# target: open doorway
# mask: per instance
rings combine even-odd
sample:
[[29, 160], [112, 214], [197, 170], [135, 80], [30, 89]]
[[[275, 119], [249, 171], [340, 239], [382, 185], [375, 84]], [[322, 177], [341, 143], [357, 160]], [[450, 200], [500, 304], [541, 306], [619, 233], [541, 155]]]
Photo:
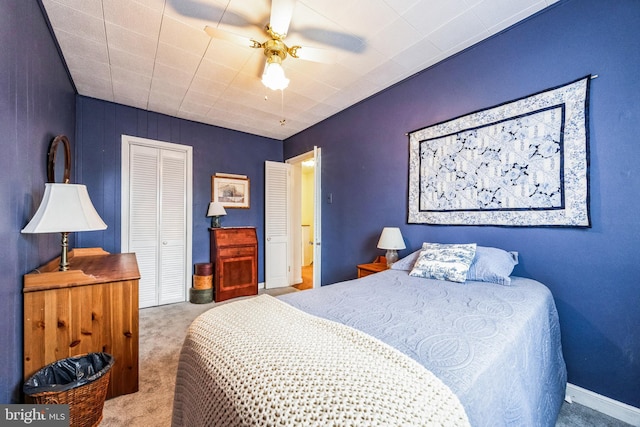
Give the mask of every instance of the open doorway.
[[320, 189], [318, 188], [319, 174], [316, 162], [320, 161], [317, 150], [286, 160], [292, 166], [291, 175], [292, 179], [291, 186], [291, 206], [293, 265], [293, 286], [300, 290], [309, 289], [320, 286], [319, 279], [318, 263], [320, 245], [318, 220], [319, 216], [317, 202]]
[[300, 244], [301, 274], [302, 282], [293, 286], [301, 290], [313, 288], [313, 255], [314, 217], [314, 175], [315, 163], [313, 158], [301, 161], [300, 192], [300, 214], [301, 224], [300, 229], [301, 233]]

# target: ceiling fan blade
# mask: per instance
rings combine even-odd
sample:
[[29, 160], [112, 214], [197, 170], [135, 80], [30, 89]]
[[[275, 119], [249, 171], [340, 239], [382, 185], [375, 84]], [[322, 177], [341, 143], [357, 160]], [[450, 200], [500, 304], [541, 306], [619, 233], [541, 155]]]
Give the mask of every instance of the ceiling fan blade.
[[248, 47], [258, 47], [253, 39], [233, 33], [209, 26], [205, 26], [205, 31], [210, 37], [227, 41]]
[[325, 45], [339, 48], [343, 50], [361, 54], [366, 48], [366, 41], [356, 36], [346, 33], [339, 32], [313, 27], [308, 27], [306, 28], [294, 28], [296, 34], [299, 34], [310, 40], [314, 40]]
[[181, 1], [170, 0], [171, 6], [180, 14], [187, 17], [195, 18], [199, 20], [210, 22], [223, 22], [228, 25], [243, 27], [248, 27], [258, 25], [257, 23], [249, 21], [245, 16], [231, 11], [227, 8], [223, 8], [211, 3], [210, 1], [194, 0], [179, 0]]
[[315, 62], [324, 63], [334, 63], [334, 55], [328, 50], [318, 48], [302, 46], [295, 46], [291, 48], [289, 53], [292, 57]]
[[272, 5], [270, 18], [270, 22], [269, 24], [272, 30], [282, 36], [287, 34], [293, 13], [296, 4], [296, 0], [272, 0]]

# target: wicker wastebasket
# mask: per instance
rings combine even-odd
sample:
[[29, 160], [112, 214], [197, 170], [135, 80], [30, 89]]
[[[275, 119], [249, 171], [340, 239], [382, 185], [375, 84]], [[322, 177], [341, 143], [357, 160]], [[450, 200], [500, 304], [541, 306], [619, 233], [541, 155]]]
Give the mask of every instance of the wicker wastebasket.
[[114, 362], [113, 356], [107, 353], [89, 353], [89, 354], [73, 357], [57, 361], [39, 370], [24, 383], [23, 390], [29, 402], [37, 404], [69, 404], [69, 416], [70, 426], [79, 427], [95, 427], [102, 421], [102, 413], [109, 383], [110, 375], [110, 370]]

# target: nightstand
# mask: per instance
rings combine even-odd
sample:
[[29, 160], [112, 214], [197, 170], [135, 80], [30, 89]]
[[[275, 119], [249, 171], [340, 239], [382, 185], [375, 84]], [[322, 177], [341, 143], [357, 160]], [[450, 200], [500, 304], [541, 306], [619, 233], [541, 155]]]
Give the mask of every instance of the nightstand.
[[372, 263], [364, 264], [357, 265], [357, 269], [358, 273], [357, 277], [360, 278], [365, 276], [383, 271], [388, 269], [385, 257], [379, 257], [376, 261]]
[[222, 227], [218, 228], [210, 228], [210, 259], [214, 267], [213, 275], [214, 297], [215, 303], [235, 297], [257, 295], [258, 291], [258, 257], [257, 236], [255, 227]]

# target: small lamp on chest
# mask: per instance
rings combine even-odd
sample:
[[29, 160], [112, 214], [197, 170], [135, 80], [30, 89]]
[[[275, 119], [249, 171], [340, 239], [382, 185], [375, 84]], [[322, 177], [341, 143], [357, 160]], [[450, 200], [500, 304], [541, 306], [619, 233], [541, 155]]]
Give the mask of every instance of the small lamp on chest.
[[386, 249], [385, 257], [387, 262], [387, 266], [390, 268], [392, 264], [398, 260], [398, 251], [406, 248], [400, 229], [397, 227], [384, 227], [377, 246], [380, 249]]
[[212, 218], [211, 228], [221, 228], [221, 218], [219, 217], [226, 215], [226, 211], [222, 203], [218, 202], [210, 202], [208, 209], [207, 216]]

